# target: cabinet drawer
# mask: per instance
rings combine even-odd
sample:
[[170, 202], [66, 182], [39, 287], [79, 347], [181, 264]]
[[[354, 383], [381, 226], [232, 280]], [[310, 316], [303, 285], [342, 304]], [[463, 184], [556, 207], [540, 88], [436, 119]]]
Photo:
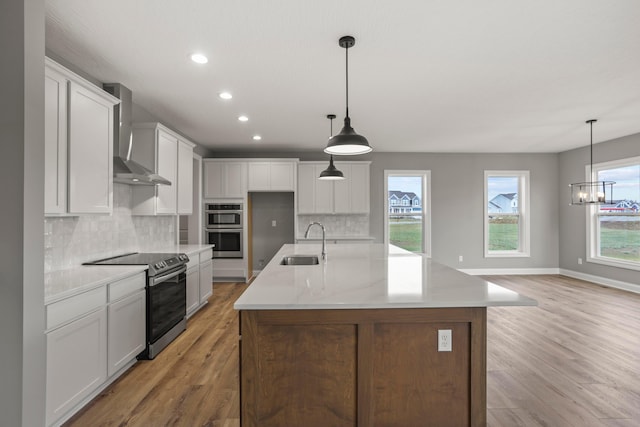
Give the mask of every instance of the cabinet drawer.
[[55, 303], [48, 305], [46, 309], [47, 325], [47, 329], [52, 329], [72, 320], [80, 317], [106, 304], [107, 301], [106, 286], [100, 287]]
[[204, 251], [199, 254], [199, 264], [212, 260], [212, 250], [210, 249], [205, 251]]
[[116, 282], [109, 284], [109, 301], [111, 302], [133, 293], [141, 289], [145, 289], [146, 281], [145, 273], [139, 273], [134, 276], [120, 280]]

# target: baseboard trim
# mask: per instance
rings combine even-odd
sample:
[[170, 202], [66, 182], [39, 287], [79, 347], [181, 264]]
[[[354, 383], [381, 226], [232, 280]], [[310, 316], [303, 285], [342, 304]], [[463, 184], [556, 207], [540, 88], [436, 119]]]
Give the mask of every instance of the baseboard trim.
[[640, 285], [635, 284], [627, 282], [620, 281], [599, 276], [592, 275], [571, 270], [565, 269], [560, 269], [560, 274], [570, 277], [591, 282], [608, 287], [619, 289], [636, 293], [640, 294]]
[[560, 274], [560, 268], [483, 268], [481, 269], [459, 269], [457, 270], [470, 275], [532, 275], [555, 274]]

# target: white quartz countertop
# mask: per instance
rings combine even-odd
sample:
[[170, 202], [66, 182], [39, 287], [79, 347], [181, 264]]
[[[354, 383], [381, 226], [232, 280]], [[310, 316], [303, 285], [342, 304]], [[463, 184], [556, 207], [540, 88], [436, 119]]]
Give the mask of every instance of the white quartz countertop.
[[52, 272], [45, 275], [45, 305], [64, 299], [69, 297], [107, 284], [133, 275], [139, 272], [143, 272], [148, 268], [145, 266], [133, 265], [135, 266], [81, 266], [74, 268]]
[[202, 245], [193, 244], [189, 244], [187, 245], [180, 245], [177, 250], [177, 252], [184, 253], [188, 255], [188, 256], [194, 254], [201, 252], [208, 249], [211, 250], [216, 246], [212, 244]]
[[[349, 240], [356, 241], [360, 240], [365, 241], [372, 241], [376, 239], [371, 236], [357, 236], [339, 235], [335, 235], [331, 236], [327, 235], [324, 240]], [[297, 238], [297, 240], [302, 241], [316, 241], [320, 242], [323, 238], [317, 236], [305, 238], [306, 237], [302, 236]]]
[[537, 301], [474, 276], [468, 275], [446, 266], [432, 261], [425, 256], [411, 253], [395, 247], [382, 244], [366, 244], [358, 243], [327, 246], [327, 261], [320, 260], [320, 265], [290, 266], [280, 264], [282, 257], [293, 254], [316, 255], [320, 258], [321, 244], [285, 244], [234, 304], [236, 310], [299, 309], [353, 309], [376, 308], [431, 308], [509, 306], [535, 306]]

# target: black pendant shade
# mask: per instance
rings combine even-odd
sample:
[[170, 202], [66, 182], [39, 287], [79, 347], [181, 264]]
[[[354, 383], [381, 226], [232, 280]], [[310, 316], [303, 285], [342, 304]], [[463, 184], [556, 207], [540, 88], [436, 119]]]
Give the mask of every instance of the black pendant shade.
[[[343, 173], [334, 166], [333, 159], [333, 154], [330, 157], [330, 162], [328, 168], [322, 171], [318, 179], [325, 180], [341, 180], [345, 179]], [[335, 120], [336, 115], [330, 114], [326, 117], [331, 121], [330, 130], [330, 136], [333, 133], [332, 128], [332, 122], [334, 118]]]
[[344, 121], [344, 126], [340, 133], [330, 138], [324, 151], [325, 153], [333, 155], [356, 155], [363, 154], [373, 151], [365, 137], [357, 134], [351, 126], [351, 121], [349, 116], [348, 95], [348, 49], [354, 46], [355, 42], [355, 38], [351, 36], [344, 36], [339, 39], [339, 45], [345, 49], [346, 55], [346, 113]]

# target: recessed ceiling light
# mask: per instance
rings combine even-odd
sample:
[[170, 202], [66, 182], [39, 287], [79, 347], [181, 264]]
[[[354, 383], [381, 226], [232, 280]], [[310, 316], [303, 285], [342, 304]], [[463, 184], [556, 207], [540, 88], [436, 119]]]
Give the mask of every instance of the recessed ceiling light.
[[253, 138], [253, 140], [258, 141], [262, 139], [263, 138], [259, 135], [254, 135]]
[[242, 115], [238, 117], [238, 120], [242, 122], [246, 122], [250, 119], [247, 116], [243, 115]]
[[202, 54], [196, 53], [191, 55], [191, 60], [199, 64], [205, 64], [208, 62], [208, 58], [204, 55]]
[[227, 100], [232, 99], [233, 97], [231, 93], [227, 92], [220, 92], [218, 96], [222, 99]]

